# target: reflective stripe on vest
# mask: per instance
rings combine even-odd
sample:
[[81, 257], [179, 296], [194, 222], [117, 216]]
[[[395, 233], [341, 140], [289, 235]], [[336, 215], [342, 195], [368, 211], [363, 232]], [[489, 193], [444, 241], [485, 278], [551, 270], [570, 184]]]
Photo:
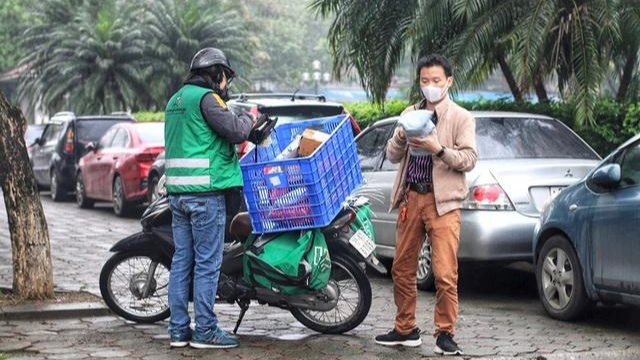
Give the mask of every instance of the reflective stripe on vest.
[[168, 159], [166, 162], [166, 167], [169, 168], [209, 168], [210, 164], [210, 160], [207, 158], [194, 159], [188, 158], [181, 158], [179, 159]]
[[178, 186], [191, 185], [209, 185], [211, 180], [209, 176], [168, 176], [166, 181], [167, 185], [174, 185]]

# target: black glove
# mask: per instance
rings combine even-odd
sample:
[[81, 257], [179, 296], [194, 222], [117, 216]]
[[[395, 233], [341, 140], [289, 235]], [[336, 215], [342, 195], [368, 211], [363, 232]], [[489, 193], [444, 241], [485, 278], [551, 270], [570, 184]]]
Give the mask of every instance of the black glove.
[[248, 139], [248, 141], [253, 143], [257, 145], [261, 143], [269, 137], [277, 122], [277, 118], [271, 120], [267, 114], [261, 114], [257, 120], [250, 133]]

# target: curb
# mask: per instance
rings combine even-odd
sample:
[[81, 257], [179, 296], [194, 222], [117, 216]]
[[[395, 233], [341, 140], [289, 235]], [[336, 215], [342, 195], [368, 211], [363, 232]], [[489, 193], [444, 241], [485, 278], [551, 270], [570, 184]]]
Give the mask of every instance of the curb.
[[84, 302], [82, 303], [48, 304], [35, 304], [11, 306], [0, 308], [0, 320], [10, 321], [11, 320], [30, 320], [53, 319], [65, 319], [72, 318], [93, 317], [108, 316], [113, 314], [102, 302]]
[[[521, 354], [515, 358], [527, 360], [635, 360], [640, 359], [640, 346], [631, 346], [625, 349], [604, 349], [579, 352], [568, 352], [549, 354]], [[481, 357], [483, 356], [476, 358], [479, 360], [513, 360], [515, 357], [509, 356], [497, 356]], [[461, 358], [464, 359], [469, 359], [476, 357], [466, 355]]]
[[567, 353], [548, 355], [544, 356], [545, 359], [550, 360], [572, 360], [576, 359], [585, 360], [601, 360], [638, 359], [640, 358], [640, 347], [636, 346], [632, 346], [626, 349], [606, 350], [597, 350], [575, 353]]

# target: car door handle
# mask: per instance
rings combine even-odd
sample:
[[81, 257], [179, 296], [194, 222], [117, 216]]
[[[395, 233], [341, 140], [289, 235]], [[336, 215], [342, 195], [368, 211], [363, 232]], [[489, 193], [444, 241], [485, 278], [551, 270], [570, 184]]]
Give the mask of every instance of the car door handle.
[[569, 209], [571, 212], [575, 212], [578, 208], [579, 207], [575, 204], [571, 204], [573, 205], [570, 205]]
[[96, 160], [101, 160], [102, 159], [101, 155], [100, 157], [97, 157]]
[[114, 156], [113, 159], [113, 160], [117, 160], [118, 158], [118, 156]]

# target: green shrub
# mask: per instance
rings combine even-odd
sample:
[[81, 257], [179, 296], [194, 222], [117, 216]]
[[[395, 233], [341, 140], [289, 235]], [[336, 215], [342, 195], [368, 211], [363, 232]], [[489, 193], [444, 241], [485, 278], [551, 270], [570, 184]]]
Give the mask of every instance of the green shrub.
[[164, 121], [164, 112], [138, 112], [133, 114], [134, 118], [138, 121], [140, 122], [159, 121]]
[[358, 122], [362, 128], [364, 128], [379, 120], [390, 117], [397, 116], [409, 105], [409, 102], [404, 100], [393, 100], [385, 102], [384, 106], [380, 106], [369, 102], [362, 102], [348, 103], [343, 106], [351, 113]]

